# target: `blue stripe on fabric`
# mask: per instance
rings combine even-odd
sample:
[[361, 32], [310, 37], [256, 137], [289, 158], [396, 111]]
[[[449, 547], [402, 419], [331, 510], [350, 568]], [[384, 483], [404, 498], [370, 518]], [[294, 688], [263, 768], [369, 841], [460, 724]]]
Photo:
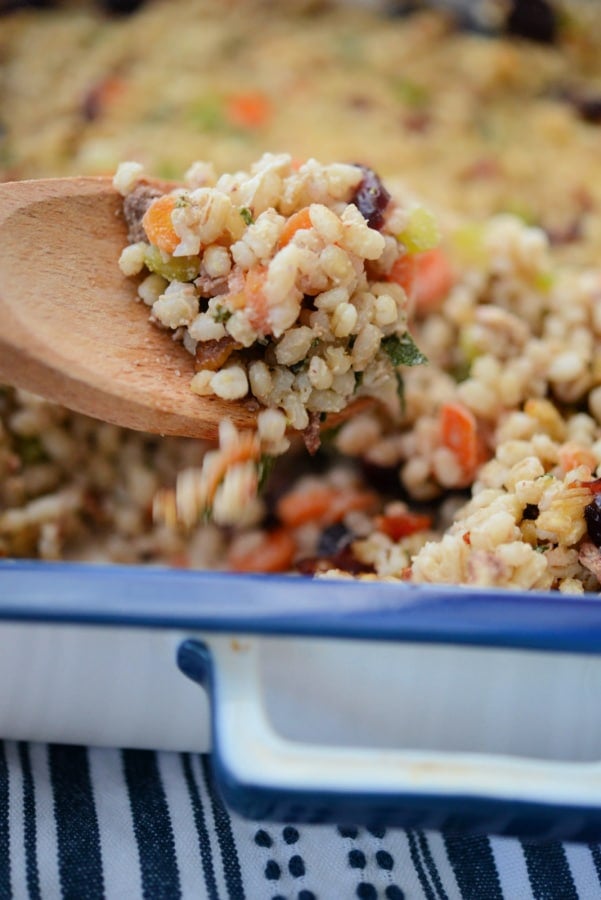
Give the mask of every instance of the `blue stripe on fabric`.
[[87, 750], [82, 747], [48, 745], [49, 772], [52, 789], [58, 848], [59, 875], [63, 900], [101, 900], [104, 896], [104, 885], [99, 830], [93, 795]]
[[426, 866], [440, 900], [448, 900], [448, 896], [445, 890], [434, 860], [426, 835], [421, 831], [417, 831], [416, 835], [421, 852]]
[[199, 789], [193, 772], [190, 753], [181, 754], [183, 772], [189, 795], [198, 839], [198, 843], [207, 895], [207, 900], [219, 900], [211, 849], [210, 840]]
[[22, 794], [24, 825], [24, 841], [26, 876], [27, 887], [30, 900], [41, 900], [37, 852], [36, 809], [35, 789], [28, 746], [26, 742], [18, 742], [18, 753], [22, 776]]
[[409, 844], [410, 855], [421, 887], [427, 900], [438, 900], [422, 863], [419, 847], [414, 830], [407, 830], [406, 834]]
[[446, 852], [463, 900], [503, 900], [503, 893], [501, 887], [500, 880], [489, 839], [484, 836], [469, 837], [447, 834], [443, 835]]
[[9, 777], [4, 742], [0, 742], [0, 897], [12, 898], [10, 867], [10, 844], [9, 821]]
[[178, 900], [182, 895], [171, 820], [155, 752], [145, 750], [122, 750], [122, 760], [139, 857], [143, 895], [148, 900]]
[[206, 787], [210, 798], [216, 833], [221, 854], [226, 887], [230, 900], [244, 900], [245, 895], [243, 887], [239, 859], [230, 823], [230, 819], [214, 786], [208, 756], [202, 755], [201, 761]]
[[522, 847], [524, 854], [532, 892], [535, 900], [552, 900], [557, 897], [563, 900], [578, 900], [578, 895], [564, 848], [559, 842], [543, 843], [545, 844], [522, 842]]

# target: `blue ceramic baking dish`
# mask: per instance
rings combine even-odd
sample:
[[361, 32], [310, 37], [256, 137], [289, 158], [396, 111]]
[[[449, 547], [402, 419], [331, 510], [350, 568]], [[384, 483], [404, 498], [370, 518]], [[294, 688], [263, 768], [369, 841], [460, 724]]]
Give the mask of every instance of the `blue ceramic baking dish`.
[[0, 736], [4, 738], [212, 752], [215, 772], [226, 802], [237, 812], [255, 819], [407, 826], [513, 835], [543, 839], [600, 840], [601, 834], [601, 605], [599, 598], [341, 580], [235, 575], [150, 568], [3, 561], [0, 567]]

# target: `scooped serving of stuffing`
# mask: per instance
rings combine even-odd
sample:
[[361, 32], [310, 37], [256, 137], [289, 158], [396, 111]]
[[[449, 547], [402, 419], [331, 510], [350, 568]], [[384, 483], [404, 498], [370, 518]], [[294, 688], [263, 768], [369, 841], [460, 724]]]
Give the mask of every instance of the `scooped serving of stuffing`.
[[196, 372], [189, 387], [199, 395], [214, 394], [227, 401], [254, 396], [264, 409], [258, 416], [258, 435], [237, 449], [237, 465], [248, 462], [246, 478], [237, 473], [237, 497], [228, 469], [225, 487], [215, 484], [214, 468], [199, 488], [200, 510], [212, 509], [218, 522], [234, 524], [248, 514], [253, 485], [253, 462], [259, 463], [261, 438], [264, 452], [274, 457], [288, 449], [287, 430], [302, 431], [310, 453], [319, 448], [321, 421], [329, 413], [342, 412], [354, 398], [374, 396], [395, 422], [401, 416], [402, 367], [426, 362], [407, 330], [408, 300], [415, 258], [434, 249], [440, 237], [432, 215], [423, 207], [397, 204], [374, 172], [365, 166], [336, 163], [323, 166], [315, 160], [295, 164], [289, 154], [266, 154], [247, 171], [217, 176], [211, 164], [195, 163], [188, 172], [187, 185], [162, 194], [144, 179], [142, 167], [131, 162], [120, 165], [113, 183], [124, 195], [124, 211], [131, 243], [124, 248], [119, 264], [126, 275], [145, 273], [137, 295], [151, 307], [151, 321], [173, 333], [195, 357]]

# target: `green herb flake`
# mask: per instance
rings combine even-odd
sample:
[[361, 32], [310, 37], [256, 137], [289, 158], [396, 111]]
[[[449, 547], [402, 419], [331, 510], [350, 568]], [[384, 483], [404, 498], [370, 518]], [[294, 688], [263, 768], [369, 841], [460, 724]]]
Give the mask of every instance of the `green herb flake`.
[[223, 324], [227, 322], [232, 315], [231, 311], [225, 307], [221, 306], [217, 306], [214, 310], [212, 315], [215, 322]]
[[428, 363], [427, 358], [417, 346], [409, 332], [405, 332], [402, 336], [391, 335], [383, 339], [381, 345], [394, 366], [414, 366]]
[[40, 438], [35, 435], [30, 437], [20, 437], [16, 439], [16, 450], [23, 464], [28, 465], [34, 465], [34, 464], [47, 461], [48, 457]]
[[247, 207], [241, 207], [239, 210], [241, 216], [247, 226], [254, 224], [254, 219], [252, 211]]
[[404, 416], [406, 412], [406, 406], [405, 387], [403, 378], [400, 372], [395, 371], [396, 382], [397, 386], [397, 395], [399, 399], [400, 403], [400, 407], [401, 413]]
[[263, 489], [274, 467], [276, 461], [276, 457], [266, 454], [262, 454], [258, 464], [258, 488], [260, 492]]
[[393, 92], [397, 98], [407, 106], [416, 109], [422, 109], [427, 106], [430, 100], [430, 93], [424, 86], [412, 80], [405, 78], [397, 78], [392, 83]]
[[211, 133], [226, 130], [227, 125], [224, 114], [222, 101], [217, 97], [210, 96], [199, 99], [189, 110], [189, 119], [192, 124], [201, 131]]

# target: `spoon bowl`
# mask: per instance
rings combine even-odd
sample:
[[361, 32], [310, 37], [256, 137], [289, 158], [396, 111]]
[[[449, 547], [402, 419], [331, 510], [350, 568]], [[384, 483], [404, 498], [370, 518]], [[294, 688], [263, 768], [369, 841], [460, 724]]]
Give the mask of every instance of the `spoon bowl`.
[[219, 421], [227, 416], [240, 427], [253, 427], [260, 406], [255, 400], [232, 403], [213, 397], [198, 397], [188, 386], [194, 371], [194, 359], [182, 346], [148, 322], [148, 308], [137, 300], [136, 285], [119, 271], [118, 258], [127, 241], [127, 228], [122, 212], [122, 199], [106, 176], [0, 183], [0, 319], [0, 381], [31, 391], [77, 411], [122, 426], [156, 433], [215, 439]]

